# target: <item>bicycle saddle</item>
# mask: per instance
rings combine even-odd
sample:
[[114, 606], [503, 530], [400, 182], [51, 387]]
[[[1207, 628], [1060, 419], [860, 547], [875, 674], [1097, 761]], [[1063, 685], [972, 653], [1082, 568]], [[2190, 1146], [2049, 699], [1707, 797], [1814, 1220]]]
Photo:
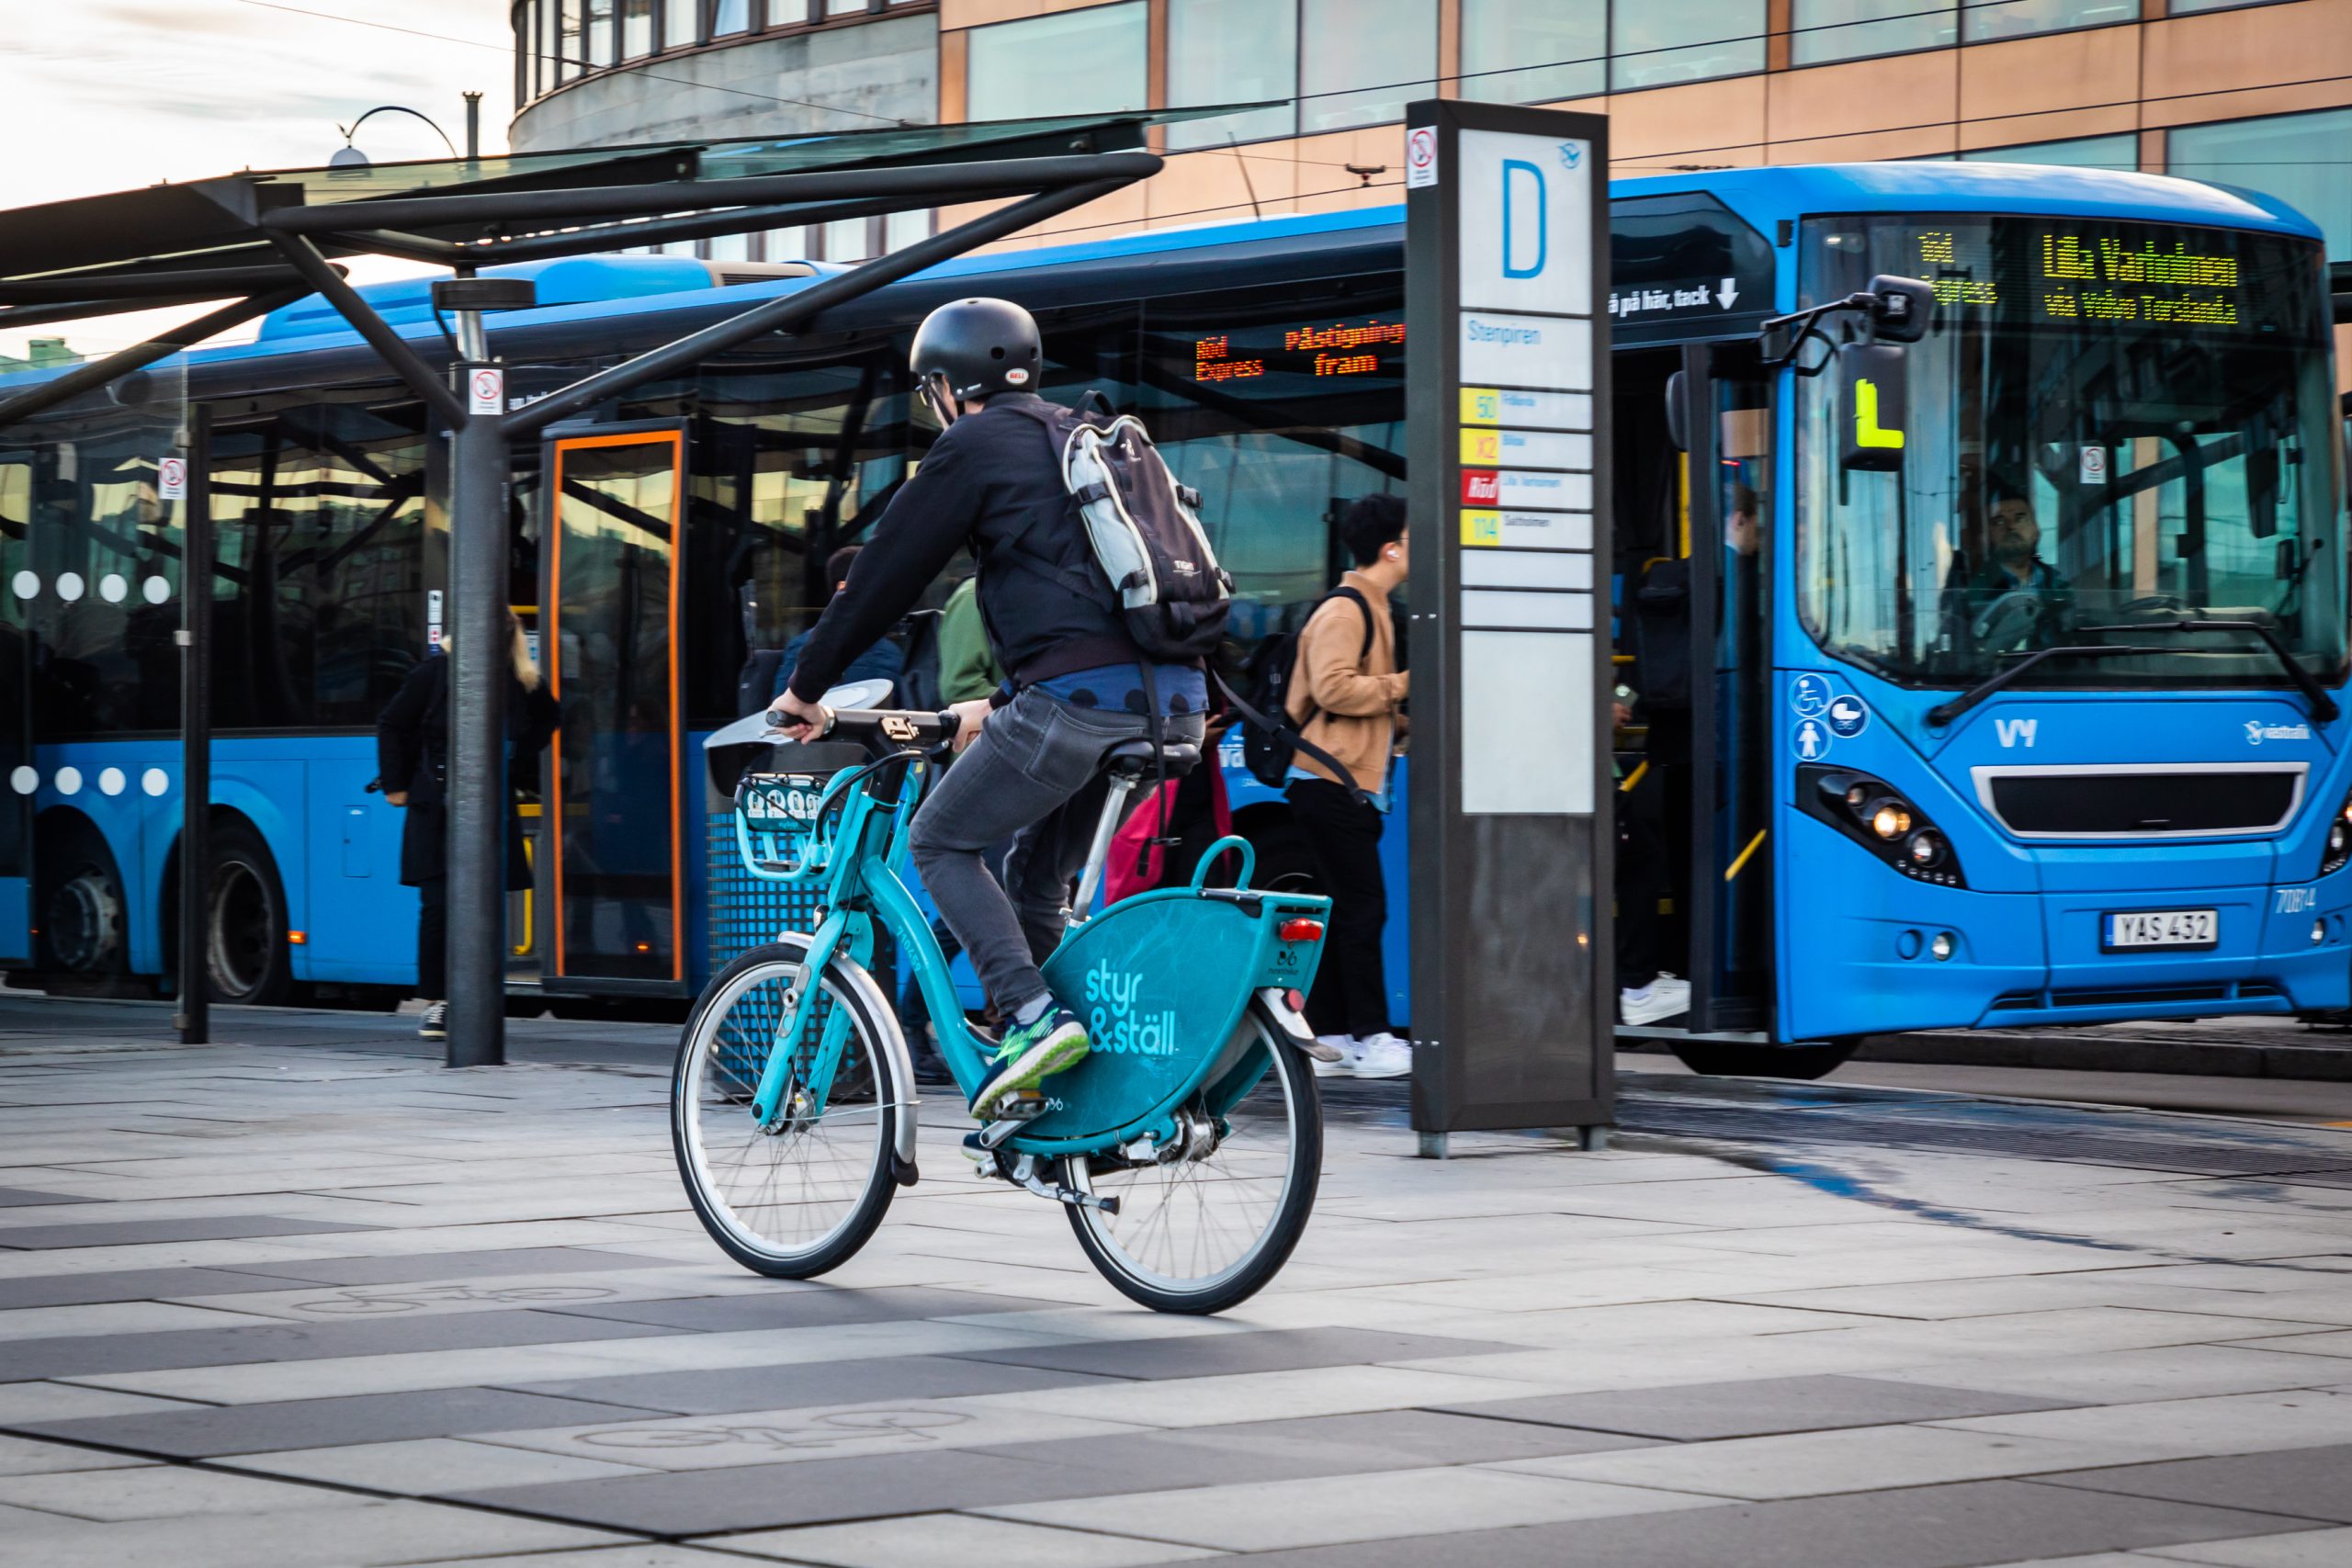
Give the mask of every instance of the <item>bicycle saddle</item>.
[[1164, 773], [1170, 778], [1183, 776], [1200, 761], [1200, 747], [1191, 742], [1170, 742], [1156, 750], [1149, 739], [1136, 739], [1116, 745], [1107, 753], [1102, 763], [1103, 771], [1115, 776], [1137, 778], [1152, 771], [1156, 755], [1164, 760]]

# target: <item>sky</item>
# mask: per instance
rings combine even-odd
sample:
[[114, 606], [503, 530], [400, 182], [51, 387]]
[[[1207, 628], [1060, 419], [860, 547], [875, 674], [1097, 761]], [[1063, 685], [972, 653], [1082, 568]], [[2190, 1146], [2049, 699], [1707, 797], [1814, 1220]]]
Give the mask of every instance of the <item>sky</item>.
[[[345, 141], [337, 128], [379, 104], [402, 104], [428, 115], [463, 148], [463, 89], [482, 90], [482, 150], [503, 152], [512, 104], [513, 66], [506, 0], [286, 0], [284, 6], [238, 0], [0, 0], [0, 26], [11, 61], [6, 92], [0, 92], [0, 209], [254, 168], [322, 165]], [[408, 115], [377, 115], [361, 129], [356, 144], [379, 162], [448, 155], [434, 131]], [[87, 352], [139, 340], [141, 326], [201, 312], [197, 307], [38, 331], [62, 336]], [[416, 270], [404, 264], [359, 261], [353, 275], [362, 281]], [[28, 333], [0, 333], [0, 352], [20, 354]]]

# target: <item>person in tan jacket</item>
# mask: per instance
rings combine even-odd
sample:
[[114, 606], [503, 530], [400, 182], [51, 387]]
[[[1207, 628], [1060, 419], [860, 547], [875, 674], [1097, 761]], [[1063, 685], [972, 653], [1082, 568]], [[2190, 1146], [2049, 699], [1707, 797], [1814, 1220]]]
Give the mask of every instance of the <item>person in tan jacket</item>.
[[1325, 949], [1306, 1011], [1319, 1040], [1340, 1052], [1337, 1060], [1314, 1064], [1317, 1074], [1389, 1078], [1410, 1071], [1410, 1048], [1391, 1031], [1381, 942], [1386, 914], [1385, 890], [1378, 853], [1388, 802], [1389, 769], [1399, 730], [1398, 709], [1408, 694], [1408, 673], [1397, 669], [1389, 595], [1408, 576], [1407, 512], [1401, 497], [1383, 494], [1358, 498], [1341, 514], [1339, 532], [1356, 566], [1315, 610], [1298, 637], [1286, 716], [1307, 741], [1344, 767], [1346, 779], [1303, 749], [1295, 752], [1286, 794], [1323, 887], [1333, 901]]

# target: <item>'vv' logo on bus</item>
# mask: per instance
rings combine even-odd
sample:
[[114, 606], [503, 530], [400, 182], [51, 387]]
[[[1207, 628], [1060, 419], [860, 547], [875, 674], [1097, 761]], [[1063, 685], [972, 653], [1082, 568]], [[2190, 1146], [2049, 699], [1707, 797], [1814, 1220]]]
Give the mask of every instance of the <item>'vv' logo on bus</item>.
[[2000, 743], [2005, 749], [2021, 745], [2028, 748], [2034, 746], [2038, 719], [2027, 718], [1996, 719], [1996, 731]]

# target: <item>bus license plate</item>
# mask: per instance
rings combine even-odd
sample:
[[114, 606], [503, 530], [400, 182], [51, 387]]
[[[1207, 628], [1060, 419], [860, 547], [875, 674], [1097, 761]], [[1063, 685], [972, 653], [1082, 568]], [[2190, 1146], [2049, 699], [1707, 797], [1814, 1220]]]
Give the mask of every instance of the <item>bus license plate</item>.
[[2102, 945], [2105, 950], [2137, 949], [2210, 949], [2218, 943], [2218, 914], [2214, 908], [2109, 912], [2105, 917], [2106, 930]]

